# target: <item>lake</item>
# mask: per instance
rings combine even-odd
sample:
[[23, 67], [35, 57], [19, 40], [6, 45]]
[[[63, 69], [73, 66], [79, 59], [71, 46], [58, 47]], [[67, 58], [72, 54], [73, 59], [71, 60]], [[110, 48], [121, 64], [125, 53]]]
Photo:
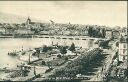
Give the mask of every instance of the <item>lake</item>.
[[20, 63], [22, 62], [18, 60], [18, 59], [7, 55], [8, 52], [12, 52], [12, 51], [16, 50], [20, 51], [23, 47], [24, 50], [32, 48], [39, 47], [43, 45], [51, 45], [53, 41], [53, 44], [59, 43], [57, 44], [62, 45], [71, 45], [72, 43], [76, 44], [74, 45], [77, 46], [85, 48], [91, 47], [95, 46], [92, 44], [95, 42], [88, 40], [75, 40], [65, 39], [61, 39], [45, 38], [0, 38], [0, 67], [6, 67], [4, 66], [10, 67], [14, 67], [19, 63]]

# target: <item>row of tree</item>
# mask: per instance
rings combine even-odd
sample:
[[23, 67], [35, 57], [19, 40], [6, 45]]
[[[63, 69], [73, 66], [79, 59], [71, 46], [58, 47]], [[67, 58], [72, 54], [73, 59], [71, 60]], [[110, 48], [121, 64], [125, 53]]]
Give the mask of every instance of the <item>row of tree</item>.
[[[60, 49], [60, 53], [62, 54], [66, 54], [67, 52], [67, 48], [64, 46], [63, 45]], [[74, 50], [75, 52], [75, 44], [73, 42], [70, 47], [68, 49], [73, 52]]]
[[85, 53], [80, 56], [76, 59], [70, 62], [68, 62], [68, 64], [64, 67], [60, 69], [57, 69], [53, 75], [50, 76], [52, 77], [76, 77], [76, 74], [82, 73], [85, 68], [86, 67], [87, 67], [91, 60], [92, 62], [97, 56], [100, 57], [101, 55], [101, 51], [98, 49], [96, 49], [87, 53]]
[[106, 34], [106, 32], [105, 28], [95, 28], [90, 26], [88, 30], [88, 33], [90, 37], [98, 37], [99, 38], [100, 37], [105, 38]]
[[[59, 49], [61, 54], [63, 54], [63, 55], [67, 53], [67, 49], [73, 52], [74, 50], [75, 52], [75, 44], [73, 42], [70, 47], [68, 46], [58, 46], [58, 50]], [[40, 51], [45, 52], [51, 51], [53, 48], [54, 47], [44, 45], [42, 48], [42, 50], [39, 49], [41, 48], [37, 48], [35, 53], [32, 54], [35, 55], [38, 54], [36, 55], [40, 54]]]

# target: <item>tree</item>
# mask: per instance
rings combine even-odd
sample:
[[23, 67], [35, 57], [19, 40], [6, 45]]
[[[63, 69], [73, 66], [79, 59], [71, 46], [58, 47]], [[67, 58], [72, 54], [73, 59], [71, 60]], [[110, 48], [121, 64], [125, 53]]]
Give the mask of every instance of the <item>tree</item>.
[[62, 54], [66, 54], [67, 52], [66, 47], [61, 47], [60, 50], [61, 55]]
[[48, 48], [45, 44], [43, 47], [43, 52], [47, 52], [48, 50]]
[[106, 35], [106, 31], [104, 27], [102, 30], [102, 36], [104, 39]]
[[60, 53], [59, 55], [57, 55], [58, 58], [62, 58], [61, 57]]
[[42, 65], [46, 65], [46, 62], [44, 61], [42, 61]]
[[76, 44], [72, 43], [69, 49], [71, 51], [75, 51], [75, 45]]
[[91, 27], [89, 27], [88, 32], [90, 37], [91, 37], [93, 32], [92, 33], [93, 28]]
[[116, 42], [116, 47], [119, 47], [119, 42]]
[[68, 60], [68, 57], [63, 58], [66, 60]]
[[49, 69], [52, 68], [52, 64], [51, 66], [52, 63], [48, 61], [47, 64], [47, 65]]

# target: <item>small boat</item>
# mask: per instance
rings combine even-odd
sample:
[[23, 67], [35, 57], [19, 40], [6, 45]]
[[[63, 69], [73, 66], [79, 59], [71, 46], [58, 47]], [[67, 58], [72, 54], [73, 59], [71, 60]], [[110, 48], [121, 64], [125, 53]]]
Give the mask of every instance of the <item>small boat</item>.
[[15, 52], [11, 52], [9, 53], [8, 54], [8, 55], [15, 56], [19, 55]]

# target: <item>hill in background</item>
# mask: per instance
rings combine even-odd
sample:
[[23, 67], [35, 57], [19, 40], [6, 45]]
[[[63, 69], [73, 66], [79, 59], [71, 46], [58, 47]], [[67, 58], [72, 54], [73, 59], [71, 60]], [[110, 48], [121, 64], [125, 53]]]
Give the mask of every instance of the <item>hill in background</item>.
[[[12, 14], [11, 14], [0, 12], [0, 23], [18, 23], [18, 24], [26, 22], [27, 18], [27, 17], [20, 16]], [[37, 20], [37, 19], [30, 17], [32, 21], [37, 22], [47, 22], [45, 21]]]

